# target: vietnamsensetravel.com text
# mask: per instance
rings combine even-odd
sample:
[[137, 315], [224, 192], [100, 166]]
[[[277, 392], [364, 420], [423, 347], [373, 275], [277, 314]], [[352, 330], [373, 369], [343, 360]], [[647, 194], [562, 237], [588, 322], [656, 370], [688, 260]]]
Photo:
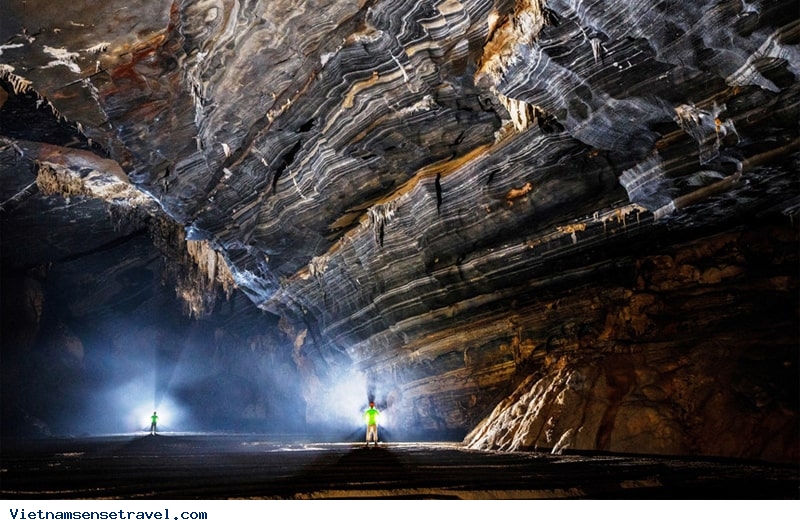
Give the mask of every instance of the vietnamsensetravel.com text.
[[11, 520], [131, 520], [135, 521], [160, 520], [208, 520], [208, 512], [196, 511], [190, 511], [174, 512], [171, 517], [168, 509], [156, 511], [114, 510], [72, 510], [68, 511], [50, 510], [39, 510], [9, 509]]

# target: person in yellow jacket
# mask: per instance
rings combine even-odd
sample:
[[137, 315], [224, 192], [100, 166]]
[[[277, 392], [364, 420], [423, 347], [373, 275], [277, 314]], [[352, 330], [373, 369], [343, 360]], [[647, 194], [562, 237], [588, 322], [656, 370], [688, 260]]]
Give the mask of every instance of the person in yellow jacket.
[[365, 412], [363, 416], [367, 426], [366, 435], [366, 444], [368, 447], [371, 438], [376, 447], [378, 443], [378, 425], [380, 413], [375, 407], [375, 403], [370, 401], [369, 408]]

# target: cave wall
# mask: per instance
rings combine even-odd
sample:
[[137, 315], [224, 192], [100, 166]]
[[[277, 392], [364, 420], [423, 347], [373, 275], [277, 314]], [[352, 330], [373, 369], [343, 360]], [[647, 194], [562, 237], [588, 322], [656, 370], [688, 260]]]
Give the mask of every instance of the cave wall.
[[[799, 210], [800, 26], [793, 1], [595, 2], [548, 0], [468, 0], [325, 2], [207, 0], [74, 2], [58, 7], [42, 0], [4, 2], [0, 64], [0, 185], [3, 267], [16, 274], [81, 257], [100, 260], [108, 245], [126, 245], [146, 231], [170, 289], [199, 322], [223, 318], [213, 341], [230, 339], [233, 352], [204, 345], [200, 369], [211, 379], [226, 366], [270, 388], [275, 371], [300, 378], [290, 390], [304, 402], [304, 421], [323, 422], [339, 382], [365, 380], [356, 399], [376, 398], [398, 432], [467, 437], [473, 447], [582, 449], [698, 453], [796, 459], [796, 389], [797, 319], [797, 246], [793, 223]], [[732, 426], [752, 433], [719, 441], [710, 438], [714, 407]], [[543, 388], [569, 388], [572, 406], [555, 413]], [[228, 298], [252, 303], [252, 316], [224, 318]], [[93, 304], [77, 289], [64, 308]], [[21, 336], [8, 347], [19, 359], [30, 343]], [[263, 351], [276, 351], [277, 365], [262, 364]], [[780, 441], [756, 442], [759, 428]], [[143, 258], [136, 274], [154, 274]], [[225, 388], [248, 387], [225, 378]], [[209, 393], [224, 395], [209, 381]]]
[[520, 338], [504, 346], [514, 352], [521, 374], [526, 363], [533, 370], [466, 438], [467, 446], [478, 449], [504, 449], [588, 450], [662, 454], [693, 454], [795, 461], [798, 456], [798, 392], [792, 382], [799, 379], [796, 336], [798, 329], [797, 230], [792, 225], [773, 224], [716, 234], [672, 248], [669, 253], [635, 257], [621, 281], [576, 288], [542, 300], [531, 308], [532, 315], [520, 330]]

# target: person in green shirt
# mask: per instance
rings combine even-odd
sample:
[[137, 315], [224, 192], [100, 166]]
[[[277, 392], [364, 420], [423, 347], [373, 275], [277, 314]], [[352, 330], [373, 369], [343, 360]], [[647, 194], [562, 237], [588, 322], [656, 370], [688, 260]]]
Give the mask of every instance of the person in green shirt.
[[154, 411], [152, 416], [151, 417], [150, 435], [155, 435], [156, 433], [156, 428], [158, 417], [156, 411]]
[[369, 408], [365, 412], [363, 416], [367, 426], [366, 435], [366, 444], [368, 447], [371, 438], [376, 447], [378, 443], [378, 424], [380, 413], [375, 407], [375, 403], [370, 401]]

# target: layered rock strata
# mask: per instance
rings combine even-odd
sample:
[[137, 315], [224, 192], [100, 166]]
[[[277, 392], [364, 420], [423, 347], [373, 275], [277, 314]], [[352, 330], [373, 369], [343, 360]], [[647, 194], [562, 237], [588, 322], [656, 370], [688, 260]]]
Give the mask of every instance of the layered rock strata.
[[[58, 13], [40, 2], [12, 2], [5, 8], [2, 57], [4, 157], [41, 168], [53, 167], [50, 143], [92, 153], [81, 180], [121, 175], [149, 202], [135, 217], [140, 227], [165, 214], [184, 229], [184, 241], [166, 245], [200, 267], [193, 289], [179, 287], [191, 312], [206, 315], [224, 289], [238, 288], [258, 307], [281, 316], [313, 420], [331, 385], [354, 371], [369, 374], [369, 390], [392, 410], [400, 428], [453, 432], [472, 430], [501, 400], [505, 405], [468, 438], [474, 446], [512, 449], [542, 447], [719, 454], [797, 458], [791, 441], [748, 445], [713, 441], [697, 424], [714, 415], [700, 381], [677, 391], [679, 378], [702, 380], [721, 363], [734, 379], [751, 357], [798, 372], [787, 351], [797, 344], [796, 275], [791, 224], [797, 212], [799, 25], [793, 2], [593, 2], [552, 0], [476, 1], [251, 2], [181, 0], [168, 5], [150, 2], [74, 3]], [[714, 395], [722, 412], [747, 418], [731, 425], [787, 436], [796, 425], [797, 404], [776, 395], [768, 410], [736, 405], [725, 378]], [[3, 191], [4, 226], [22, 226], [26, 202], [53, 211], [38, 193], [62, 193], [64, 179], [42, 179], [42, 187], [16, 170], [14, 184]], [[778, 254], [708, 250], [711, 240], [748, 240], [765, 233]], [[577, 379], [582, 390], [562, 412], [527, 412], [503, 399], [547, 406]], [[648, 271], [665, 276], [683, 275], [667, 287], [640, 283]], [[783, 310], [770, 312], [772, 335], [763, 334], [761, 303]], [[37, 115], [37, 127], [8, 126], [26, 115]], [[91, 195], [86, 185], [67, 189], [75, 197]], [[103, 197], [131, 212], [131, 200]], [[684, 258], [694, 244], [705, 262]], [[564, 424], [545, 430], [540, 424], [561, 417]], [[782, 387], [790, 378], [768, 369]]]
[[772, 459], [797, 458], [797, 391], [788, 383], [797, 375], [797, 353], [793, 333], [797, 325], [796, 230], [768, 225], [755, 230], [741, 230], [707, 237], [671, 249], [670, 253], [636, 257], [614, 281], [573, 288], [531, 304], [531, 313], [518, 333], [506, 346], [518, 364], [534, 365], [533, 372], [466, 437], [469, 447], [500, 449], [592, 450], [678, 454], [706, 454]]

